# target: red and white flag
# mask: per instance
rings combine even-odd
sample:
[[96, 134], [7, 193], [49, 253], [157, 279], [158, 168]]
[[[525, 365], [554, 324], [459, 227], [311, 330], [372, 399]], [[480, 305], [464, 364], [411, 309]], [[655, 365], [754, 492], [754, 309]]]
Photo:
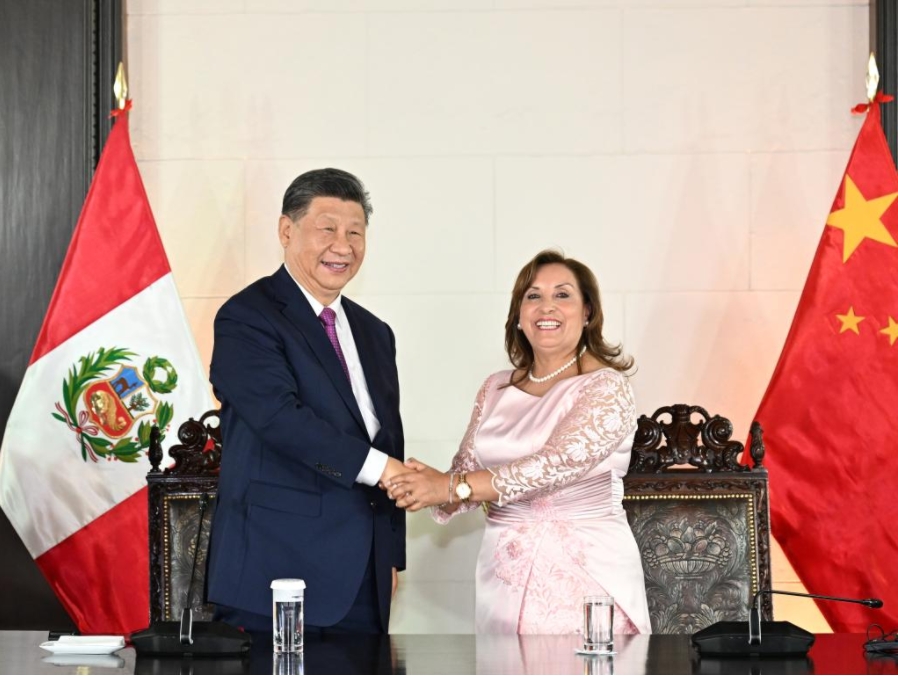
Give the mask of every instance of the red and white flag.
[[163, 432], [213, 407], [207, 377], [191, 334], [131, 148], [127, 114], [121, 110], [105, 146], [20, 389], [8, 421], [0, 451], [0, 505], [73, 620], [84, 634], [127, 633], [148, 626], [148, 541], [146, 479], [151, 425], [158, 423]]
[[890, 99], [879, 94], [873, 104], [858, 107], [868, 111], [831, 209], [780, 359], [756, 416], [763, 429], [769, 475], [772, 531], [809, 593], [857, 598], [880, 597], [886, 602], [881, 611], [850, 603], [817, 602], [823, 615], [835, 632], [863, 632], [874, 621], [890, 631], [898, 627], [898, 590], [892, 577], [898, 557], [898, 537], [891, 521], [898, 492], [898, 460], [892, 447], [898, 434], [898, 180], [898, 174], [881, 126], [879, 102]]

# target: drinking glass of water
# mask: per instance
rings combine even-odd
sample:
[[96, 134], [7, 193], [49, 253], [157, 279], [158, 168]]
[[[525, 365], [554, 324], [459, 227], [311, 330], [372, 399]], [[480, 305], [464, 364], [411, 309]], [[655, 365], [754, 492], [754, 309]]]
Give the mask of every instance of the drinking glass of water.
[[273, 605], [273, 647], [275, 653], [294, 653], [303, 651], [304, 603], [304, 596], [305, 582], [300, 579], [278, 579], [271, 582]]
[[613, 631], [614, 599], [610, 596], [596, 595], [584, 596], [583, 605], [583, 647], [582, 652], [596, 654], [611, 654], [613, 650]]

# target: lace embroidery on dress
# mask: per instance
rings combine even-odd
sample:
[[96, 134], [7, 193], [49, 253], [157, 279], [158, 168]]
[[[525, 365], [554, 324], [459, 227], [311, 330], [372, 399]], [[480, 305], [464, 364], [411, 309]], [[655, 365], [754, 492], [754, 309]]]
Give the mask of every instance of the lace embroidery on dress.
[[499, 537], [494, 555], [496, 565], [495, 576], [513, 590], [524, 589], [528, 581], [533, 563], [534, 554], [538, 547], [545, 530], [544, 524], [533, 522], [524, 522], [505, 528]]
[[[582, 597], [588, 594], [601, 594], [603, 590], [600, 585], [565, 573], [565, 568], [554, 567], [543, 561], [538, 561], [534, 567], [532, 576], [522, 603], [519, 619], [518, 634], [581, 634], [583, 622]], [[636, 634], [641, 633], [620, 606], [615, 602], [613, 625], [613, 634]], [[559, 589], [565, 589], [565, 594], [559, 597]]]
[[[453, 458], [450, 469], [450, 473], [472, 472], [482, 469], [474, 454], [474, 439], [482, 421], [485, 399], [494, 375], [487, 378], [482, 385], [477, 394], [474, 407], [469, 424], [460, 445], [459, 449]], [[476, 509], [480, 504], [479, 502], [472, 501], [459, 505], [455, 511], [450, 513], [443, 510], [438, 506], [432, 507], [432, 516], [437, 523], [445, 524], [455, 515]]]
[[541, 450], [504, 465], [488, 468], [493, 475], [491, 484], [499, 494], [498, 506], [503, 506], [527, 496], [556, 491], [570, 484], [582, 476], [616, 449], [636, 425], [635, 405], [632, 390], [626, 377], [613, 369], [603, 369], [596, 372], [581, 390], [571, 410], [560, 421]]
[[[517, 632], [521, 634], [573, 634], [582, 631], [582, 598], [589, 594], [607, 594], [602, 586], [590, 575], [588, 557], [583, 538], [574, 525], [564, 521], [551, 522], [531, 521], [509, 526], [500, 536], [494, 556], [496, 577], [512, 590], [524, 590], [519, 616]], [[616, 604], [614, 622], [614, 634], [635, 634], [639, 632], [626, 613]]]

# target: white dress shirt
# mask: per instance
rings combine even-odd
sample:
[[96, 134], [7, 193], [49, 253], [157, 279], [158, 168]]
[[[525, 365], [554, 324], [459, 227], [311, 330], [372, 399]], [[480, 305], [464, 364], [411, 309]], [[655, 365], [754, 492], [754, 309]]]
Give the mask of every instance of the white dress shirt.
[[[374, 438], [381, 428], [367, 384], [349, 322], [341, 303], [342, 295], [338, 296], [329, 306], [336, 313], [335, 326], [340, 346], [348, 368], [353, 393], [362, 415], [364, 423], [370, 439]], [[372, 447], [355, 481], [372, 487], [378, 483], [386, 467], [389, 455]], [[293, 278], [297, 285], [311, 305], [315, 315], [319, 317], [325, 306], [321, 303]]]

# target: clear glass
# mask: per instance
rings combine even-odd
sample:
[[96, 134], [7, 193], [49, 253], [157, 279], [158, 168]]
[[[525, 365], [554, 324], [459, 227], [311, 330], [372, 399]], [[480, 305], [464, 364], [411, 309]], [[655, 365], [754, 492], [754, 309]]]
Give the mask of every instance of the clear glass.
[[276, 676], [299, 676], [304, 674], [304, 658], [303, 653], [296, 653], [290, 652], [288, 653], [275, 653], [273, 657], [273, 666], [272, 673]]
[[298, 599], [288, 600], [280, 600], [275, 598], [273, 602], [273, 645], [275, 653], [295, 653], [303, 651], [304, 603], [301, 595]]
[[601, 653], [611, 653], [613, 649], [613, 629], [614, 601], [611, 596], [584, 596], [583, 605], [584, 620], [583, 627], [583, 649], [590, 652]]
[[587, 676], [610, 676], [614, 674], [614, 658], [610, 655], [586, 655], [584, 658], [584, 674]]

